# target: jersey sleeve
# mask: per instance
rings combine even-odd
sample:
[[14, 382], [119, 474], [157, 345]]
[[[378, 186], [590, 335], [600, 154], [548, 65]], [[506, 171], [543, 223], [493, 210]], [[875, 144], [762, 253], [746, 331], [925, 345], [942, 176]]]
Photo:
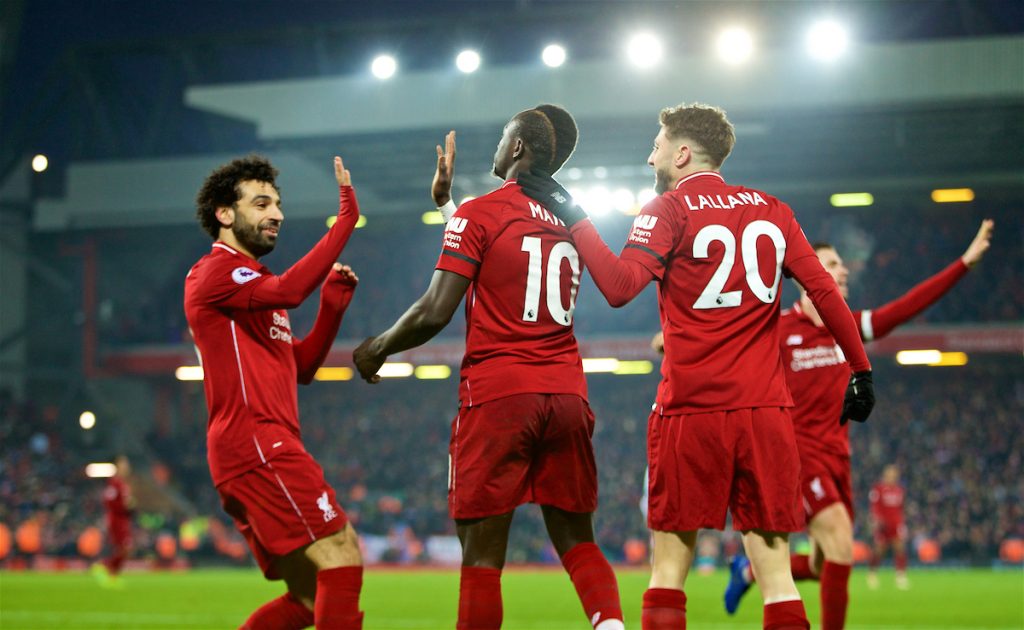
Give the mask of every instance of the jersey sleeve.
[[228, 309], [248, 309], [254, 290], [273, 276], [266, 269], [254, 261], [238, 256], [221, 256], [210, 258], [203, 266], [198, 276], [195, 288], [197, 298], [202, 302]]
[[500, 211], [500, 207], [474, 200], [462, 204], [447, 223], [443, 237], [442, 248], [436, 267], [437, 270], [450, 271], [474, 281], [477, 276], [481, 264], [491, 241], [493, 230], [494, 215]]
[[936, 302], [968, 273], [968, 268], [959, 257], [943, 270], [923, 281], [898, 298], [876, 309], [866, 309], [857, 313], [857, 318], [861, 331], [862, 338], [867, 341], [883, 337], [890, 333], [895, 327], [908, 321]]
[[654, 199], [643, 208], [634, 220], [631, 230], [621, 254], [621, 259], [637, 261], [648, 269], [658, 280], [662, 279], [667, 263], [685, 227], [685, 215], [673, 199], [665, 194]]

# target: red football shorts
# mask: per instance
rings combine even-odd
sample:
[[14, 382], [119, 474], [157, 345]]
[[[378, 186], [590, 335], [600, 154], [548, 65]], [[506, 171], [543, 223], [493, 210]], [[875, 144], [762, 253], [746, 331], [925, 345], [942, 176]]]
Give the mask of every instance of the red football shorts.
[[877, 544], [889, 544], [907, 539], [907, 530], [904, 522], [887, 522], [883, 521], [875, 525], [874, 532], [874, 539]]
[[836, 503], [841, 503], [846, 507], [852, 523], [855, 514], [853, 503], [850, 458], [819, 451], [812, 454], [804, 451], [801, 458], [801, 491], [804, 510], [807, 523], [824, 509]]
[[754, 529], [778, 532], [793, 532], [803, 529], [804, 520], [800, 507], [800, 464], [789, 410], [784, 408], [753, 408], [695, 414], [668, 416], [651, 413], [648, 426], [649, 492], [648, 526], [655, 531], [691, 531], [703, 528], [725, 529], [727, 509], [731, 511], [735, 530], [744, 531]]
[[597, 474], [591, 439], [594, 427], [594, 416], [585, 400], [576, 395], [550, 394], [519, 394], [498, 399], [475, 406], [462, 408], [452, 424], [449, 454], [449, 512], [453, 519], [477, 518], [507, 513], [519, 505], [529, 502], [552, 506], [570, 512], [594, 512], [597, 506]]
[[307, 452], [298, 450], [283, 453], [258, 467], [223, 483], [217, 488], [225, 512], [233, 518], [236, 527], [245, 537], [264, 575], [269, 579], [281, 579], [274, 567], [275, 559], [343, 529], [348, 519], [336, 499], [334, 491], [325, 481], [322, 469]]

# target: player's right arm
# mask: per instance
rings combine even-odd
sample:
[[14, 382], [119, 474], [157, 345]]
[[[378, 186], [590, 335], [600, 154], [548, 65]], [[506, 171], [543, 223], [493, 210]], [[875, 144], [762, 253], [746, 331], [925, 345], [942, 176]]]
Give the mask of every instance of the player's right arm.
[[207, 301], [213, 305], [225, 308], [255, 310], [290, 309], [299, 306], [321, 283], [342, 251], [355, 226], [359, 216], [359, 208], [349, 171], [345, 169], [340, 157], [335, 157], [334, 164], [336, 179], [339, 185], [339, 207], [337, 219], [321, 240], [301, 259], [281, 275], [260, 274], [244, 266], [233, 266], [224, 278], [213, 278], [207, 289]]
[[861, 312], [861, 331], [863, 339], [867, 341], [884, 337], [898, 326], [908, 321], [933, 304], [949, 291], [970, 269], [979, 263], [989, 248], [994, 228], [994, 221], [987, 219], [982, 222], [977, 234], [963, 255], [943, 270], [915, 286], [902, 296], [880, 307]]

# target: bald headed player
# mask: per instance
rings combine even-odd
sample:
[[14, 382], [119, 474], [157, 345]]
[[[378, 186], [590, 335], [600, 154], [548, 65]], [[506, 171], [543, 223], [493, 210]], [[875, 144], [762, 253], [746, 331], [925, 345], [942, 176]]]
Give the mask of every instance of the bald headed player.
[[[577, 124], [566, 110], [554, 105], [542, 105], [516, 114], [505, 127], [494, 157], [493, 173], [504, 181], [497, 190], [462, 204], [448, 222], [439, 261], [427, 291], [390, 329], [363, 342], [353, 355], [361, 376], [373, 384], [387, 356], [425, 343], [447, 325], [465, 295], [467, 328], [466, 353], [461, 367], [458, 416], [453, 420], [450, 446], [449, 511], [455, 521], [463, 552], [458, 618], [458, 629], [499, 629], [503, 616], [500, 581], [514, 508], [529, 501], [540, 504], [550, 538], [574, 584], [588, 619], [599, 630], [622, 629], [623, 620], [614, 572], [594, 542], [593, 515], [597, 505], [596, 466], [591, 441], [595, 421], [588, 404], [582, 363], [573, 331], [573, 313], [582, 267], [564, 224], [520, 192], [516, 174], [532, 167], [551, 174], [561, 167], [576, 147]], [[439, 148], [438, 176], [446, 177], [449, 189], [455, 137], [449, 133], [444, 154]], [[445, 202], [435, 187], [435, 201]]]

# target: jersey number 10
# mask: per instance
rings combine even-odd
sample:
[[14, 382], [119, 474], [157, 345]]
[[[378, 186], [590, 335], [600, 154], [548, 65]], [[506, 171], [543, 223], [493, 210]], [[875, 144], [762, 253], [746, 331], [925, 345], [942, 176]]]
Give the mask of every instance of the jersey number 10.
[[[741, 237], [741, 252], [747, 283], [752, 293], [762, 302], [770, 304], [777, 298], [786, 248], [786, 242], [782, 231], [772, 222], [757, 219], [746, 226]], [[693, 305], [693, 309], [711, 309], [735, 307], [741, 304], [742, 290], [723, 291], [736, 259], [736, 238], [727, 226], [714, 224], [705, 226], [696, 234], [693, 244], [693, 256], [698, 259], [708, 258], [710, 242], [717, 241], [724, 245], [724, 254], [721, 262], [704, 289]], [[764, 285], [760, 273], [757, 252], [757, 243], [760, 236], [768, 236], [773, 244], [776, 262], [774, 280], [771, 286]]]
[[[578, 253], [570, 242], [562, 241], [555, 243], [548, 256], [545, 275], [544, 270], [541, 241], [539, 237], [525, 236], [522, 242], [521, 251], [529, 253], [527, 280], [523, 313], [523, 321], [536, 322], [538, 317], [542, 276], [546, 275], [546, 303], [548, 311], [555, 322], [566, 327], [571, 326], [580, 277], [580, 266]], [[561, 289], [562, 260], [567, 260], [571, 270], [571, 282], [568, 308], [563, 308]]]

